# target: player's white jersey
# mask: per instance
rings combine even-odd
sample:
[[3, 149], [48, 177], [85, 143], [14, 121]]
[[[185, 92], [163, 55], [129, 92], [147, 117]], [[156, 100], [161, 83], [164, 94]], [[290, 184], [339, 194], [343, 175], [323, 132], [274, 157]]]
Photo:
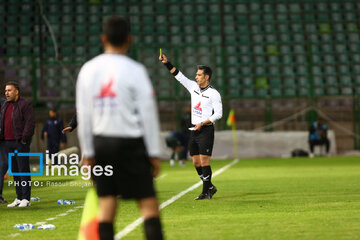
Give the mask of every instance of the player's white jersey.
[[192, 124], [196, 125], [197, 124], [202, 122], [208, 119], [213, 123], [222, 117], [222, 104], [221, 97], [218, 91], [213, 88], [210, 84], [209, 86], [202, 90], [195, 81], [190, 80], [186, 77], [180, 72], [174, 77], [191, 93], [191, 105], [192, 111], [191, 118]]
[[93, 135], [98, 135], [112, 137], [135, 138], [143, 136], [146, 148], [149, 156], [156, 157], [160, 155], [160, 140], [158, 116], [153, 87], [144, 66], [124, 55], [116, 54], [101, 54], [83, 65], [80, 71], [77, 82], [76, 91], [76, 103], [79, 127], [78, 132], [81, 147], [85, 156], [89, 157], [94, 156], [93, 139]]

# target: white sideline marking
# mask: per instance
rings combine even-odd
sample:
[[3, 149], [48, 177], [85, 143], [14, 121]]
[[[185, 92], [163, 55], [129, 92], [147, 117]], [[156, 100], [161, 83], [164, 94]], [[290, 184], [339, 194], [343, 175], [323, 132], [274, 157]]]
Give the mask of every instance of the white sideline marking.
[[[189, 192], [195, 189], [201, 185], [202, 185], [202, 181], [198, 182], [187, 189], [172, 197], [164, 202], [160, 205], [160, 210], [166, 207], [174, 202]], [[132, 223], [125, 227], [122, 231], [118, 232], [115, 236], [115, 240], [121, 239], [122, 238], [131, 232], [144, 221], [143, 220], [142, 216]], [[214, 177], [220, 174], [235, 164], [240, 160], [236, 159], [230, 163], [222, 168], [216, 171], [213, 175], [213, 177]]]
[[11, 234], [8, 236], [14, 238], [12, 237], [16, 237], [22, 234], [18, 233], [13, 233], [15, 234]]
[[56, 217], [52, 218], [49, 218], [45, 220], [47, 221], [51, 221], [56, 219]]
[[56, 217], [59, 217], [68, 215], [67, 211], [66, 213], [64, 213], [56, 215]]
[[154, 180], [159, 180], [167, 176], [167, 174], [163, 174], [161, 175]]

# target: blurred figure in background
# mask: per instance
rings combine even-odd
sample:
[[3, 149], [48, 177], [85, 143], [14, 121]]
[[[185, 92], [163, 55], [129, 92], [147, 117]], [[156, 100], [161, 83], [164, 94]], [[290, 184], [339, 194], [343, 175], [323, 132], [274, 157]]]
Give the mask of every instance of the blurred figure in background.
[[321, 146], [324, 145], [326, 146], [326, 152], [327, 156], [329, 154], [330, 146], [330, 142], [327, 136], [327, 125], [325, 124], [323, 119], [318, 119], [318, 120], [314, 122], [311, 126], [309, 130], [309, 139], [310, 155], [309, 155], [311, 158], [314, 157], [314, 146], [319, 145]]
[[[49, 112], [49, 118], [44, 124], [41, 134], [41, 139], [44, 144], [44, 140], [46, 136], [47, 140], [47, 149], [51, 157], [53, 153], [54, 154], [59, 152], [61, 145], [61, 148], [65, 148], [67, 141], [66, 135], [62, 133], [63, 128], [63, 123], [61, 119], [57, 117], [57, 113], [55, 109], [50, 109]], [[57, 165], [58, 163], [58, 159], [55, 155], [53, 164]]]
[[[1, 106], [1, 111], [2, 119], [1, 117], [0, 139], [4, 142], [2, 142], [6, 156], [10, 153], [16, 151], [20, 153], [30, 153], [30, 145], [35, 127], [35, 120], [32, 102], [20, 97], [20, 89], [17, 82], [8, 82], [5, 86], [5, 94], [7, 101]], [[31, 186], [31, 176], [14, 176], [14, 186], [15, 184], [17, 198], [12, 203], [7, 205], [7, 207], [26, 207], [30, 206]], [[30, 165], [28, 156], [20, 156], [16, 155], [12, 157], [12, 171], [15, 173], [30, 173]]]
[[[178, 131], [171, 131], [166, 137], [166, 144], [169, 149], [170, 147], [172, 152], [171, 154], [170, 165], [171, 167], [175, 166], [175, 162], [176, 156], [179, 161], [179, 166], [185, 166], [187, 150], [188, 140], [184, 134]], [[185, 156], [184, 153], [184, 149], [185, 151]]]

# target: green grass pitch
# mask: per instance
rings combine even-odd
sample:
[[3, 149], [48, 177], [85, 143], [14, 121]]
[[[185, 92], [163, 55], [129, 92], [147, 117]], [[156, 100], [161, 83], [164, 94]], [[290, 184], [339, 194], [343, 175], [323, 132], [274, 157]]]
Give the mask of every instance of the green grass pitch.
[[[172, 240], [205, 239], [223, 240], [248, 239], [360, 239], [360, 158], [351, 157], [309, 158], [290, 159], [250, 159], [242, 160], [213, 179], [213, 183], [217, 186], [218, 192], [212, 200], [196, 201], [192, 200], [201, 192], [201, 187], [188, 193], [162, 210], [162, 221], [166, 239]], [[76, 239], [79, 227], [82, 209], [77, 207], [83, 204], [87, 187], [73, 186], [74, 182], [87, 183], [78, 178], [62, 176], [64, 177], [37, 177], [32, 179], [42, 182], [62, 182], [61, 186], [32, 187], [32, 197], [41, 197], [41, 202], [32, 202], [32, 206], [24, 209], [8, 208], [4, 205], [0, 205], [0, 239], [32, 240], [49, 239]], [[160, 203], [165, 201], [196, 183], [200, 180], [190, 162], [183, 168], [178, 167], [170, 168], [165, 161], [162, 165], [161, 178], [156, 181], [157, 190]], [[118, 213], [115, 226], [117, 233], [140, 216], [135, 201], [119, 201]], [[34, 223], [45, 222], [56, 225], [56, 230], [40, 230], [22, 231], [12, 227], [18, 223]], [[142, 225], [122, 239], [144, 239]], [[8, 187], [6, 180], [3, 195], [9, 202], [15, 198], [15, 187]], [[230, 163], [232, 160], [212, 161], [213, 172]], [[61, 206], [56, 203], [58, 199], [76, 200], [76, 205]], [[75, 210], [62, 217], [61, 215], [71, 209]]]

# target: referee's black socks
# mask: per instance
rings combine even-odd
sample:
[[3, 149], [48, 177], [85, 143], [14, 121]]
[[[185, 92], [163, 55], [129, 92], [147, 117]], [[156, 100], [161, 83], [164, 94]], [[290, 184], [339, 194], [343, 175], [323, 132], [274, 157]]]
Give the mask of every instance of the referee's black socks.
[[114, 238], [114, 234], [113, 223], [104, 222], [100, 222], [99, 225], [99, 234], [100, 240], [113, 240]]
[[159, 217], [154, 217], [152, 218], [146, 219], [144, 222], [145, 233], [146, 237], [147, 240], [163, 240], [163, 236], [161, 224], [160, 219]]
[[203, 179], [202, 177], [203, 183], [203, 189], [202, 193], [207, 193], [209, 189], [212, 185], [211, 179], [212, 175], [212, 171], [210, 165], [208, 166], [203, 166], [202, 169]]
[[200, 165], [200, 167], [196, 167], [196, 170], [201, 180], [203, 180], [203, 169]]

